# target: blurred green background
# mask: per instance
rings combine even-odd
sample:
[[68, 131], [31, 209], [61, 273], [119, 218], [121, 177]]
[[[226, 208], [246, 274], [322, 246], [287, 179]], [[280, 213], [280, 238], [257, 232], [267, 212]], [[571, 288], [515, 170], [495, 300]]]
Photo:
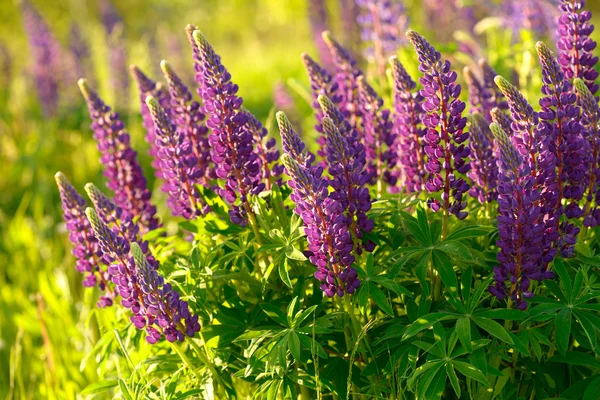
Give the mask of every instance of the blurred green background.
[[[56, 171], [62, 170], [80, 191], [89, 180], [103, 187], [97, 149], [93, 140], [86, 106], [77, 89], [75, 76], [65, 85], [57, 118], [46, 118], [38, 102], [31, 74], [31, 60], [19, 2], [4, 0], [0, 2], [0, 175], [0, 398], [35, 399], [53, 397], [63, 399], [77, 398], [82, 388], [101, 379], [103, 371], [98, 369], [94, 357], [86, 357], [96, 345], [100, 332], [109, 328], [117, 307], [106, 310], [95, 309], [96, 293], [83, 290], [61, 218], [60, 201], [53, 176]], [[184, 28], [189, 22], [197, 25], [211, 42], [238, 84], [246, 106], [265, 122], [273, 106], [272, 93], [277, 82], [289, 82], [305, 132], [311, 130], [310, 108], [306, 100], [307, 80], [299, 56], [303, 51], [316, 56], [307, 13], [307, 0], [129, 0], [112, 2], [123, 21], [122, 39], [127, 51], [127, 64], [134, 63], [158, 80], [160, 59], [167, 59], [191, 86], [193, 67]], [[109, 48], [114, 38], [109, 38], [101, 20], [98, 0], [41, 0], [32, 2], [60, 43], [66, 48], [73, 23], [77, 26], [89, 50], [90, 58], [84, 74], [110, 105], [116, 104], [132, 136], [132, 141], [146, 169], [150, 165], [140, 117], [137, 89], [131, 80], [126, 94], [116, 93], [110, 82]], [[479, 42], [489, 48], [485, 53], [500, 73], [515, 74], [532, 101], [539, 86], [533, 49], [534, 38], [525, 34], [523, 43], [511, 45], [511, 33], [499, 28], [492, 19]], [[425, 16], [419, 2], [406, 1], [413, 27], [427, 33]], [[451, 54], [457, 71], [469, 62], [467, 57], [456, 52], [457, 45], [448, 42], [440, 48]], [[332, 31], [341, 32], [339, 1], [333, 0], [329, 3]], [[401, 55], [413, 72], [415, 63], [411, 50], [404, 49]], [[161, 215], [167, 215], [158, 189], [154, 191]], [[600, 16], [600, 2], [590, 1], [590, 7]], [[151, 170], [145, 173], [153, 186]]]

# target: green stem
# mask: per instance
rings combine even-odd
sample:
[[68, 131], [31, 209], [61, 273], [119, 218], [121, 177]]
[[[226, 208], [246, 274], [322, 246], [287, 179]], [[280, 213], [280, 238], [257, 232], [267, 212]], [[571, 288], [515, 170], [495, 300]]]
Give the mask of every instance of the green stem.
[[194, 350], [202, 362], [209, 370], [215, 381], [219, 387], [224, 388], [223, 382], [218, 372], [215, 368], [212, 362], [214, 358], [212, 354], [209, 350], [204, 339], [203, 338], [200, 332], [201, 340], [202, 338], [204, 353], [202, 350], [194, 340], [190, 339], [189, 342], [191, 346]]
[[198, 381], [202, 381], [202, 376], [200, 372], [195, 368], [189, 359], [185, 354], [179, 347], [179, 344], [175, 343], [171, 343], [172, 348], [173, 348], [180, 357], [186, 366], [191, 370], [198, 380]]

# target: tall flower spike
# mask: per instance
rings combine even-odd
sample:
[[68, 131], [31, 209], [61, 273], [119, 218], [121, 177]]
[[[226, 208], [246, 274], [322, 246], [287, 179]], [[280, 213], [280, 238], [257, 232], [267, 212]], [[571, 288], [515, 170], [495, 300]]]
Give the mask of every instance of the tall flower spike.
[[183, 217], [187, 219], [194, 219], [208, 212], [208, 207], [201, 198], [196, 184], [200, 183], [203, 176], [203, 171], [199, 169], [197, 159], [189, 142], [185, 140], [183, 133], [177, 130], [164, 109], [161, 108], [156, 99], [148, 97], [146, 102], [156, 128], [155, 135], [157, 153], [165, 181], [162, 190], [169, 195], [168, 204], [174, 215]]
[[358, 94], [357, 77], [363, 75], [356, 62], [348, 51], [340, 44], [335, 40], [330, 32], [323, 32], [323, 38], [327, 44], [334, 59], [336, 69], [335, 80], [338, 86], [338, 92], [340, 96], [339, 107], [353, 127], [356, 127], [360, 116], [360, 111], [358, 105]]
[[510, 116], [499, 108], [495, 106], [491, 111], [491, 117], [492, 121], [500, 125], [504, 132], [511, 136], [512, 136], [512, 130], [511, 126], [512, 124], [512, 120]]
[[583, 134], [587, 140], [589, 149], [586, 162], [588, 166], [588, 184], [586, 192], [584, 209], [583, 214], [584, 218], [583, 223], [585, 227], [594, 227], [600, 224], [600, 210], [597, 208], [600, 203], [600, 108], [594, 96], [587, 86], [585, 81], [579, 78], [574, 78], [574, 86], [581, 109], [581, 123], [583, 130]]
[[394, 115], [395, 123], [393, 127], [396, 144], [396, 152], [400, 166], [399, 176], [401, 176], [403, 189], [410, 193], [417, 193], [423, 190], [426, 180], [424, 141], [425, 129], [422, 128], [421, 121], [423, 114], [422, 103], [425, 99], [415, 90], [416, 84], [395, 55], [390, 60], [394, 85]]
[[[338, 82], [322, 67], [307, 54], [303, 53], [301, 57], [307, 71], [311, 88], [313, 101], [312, 105], [317, 121], [315, 128], [317, 132], [323, 133], [323, 128], [321, 124], [323, 114], [317, 98], [321, 95], [327, 96], [330, 100], [336, 104], [340, 103], [341, 99]], [[317, 151], [317, 155], [325, 160], [327, 154], [325, 137], [322, 135], [317, 138], [318, 147]]]
[[403, 4], [397, 0], [357, 0], [356, 3], [361, 7], [362, 12], [357, 19], [362, 28], [361, 36], [363, 41], [369, 44], [367, 51], [367, 57], [374, 59], [378, 67], [379, 72], [381, 76], [385, 76], [385, 66], [387, 58], [395, 53], [404, 40], [402, 33], [406, 28], [407, 20]]
[[80, 273], [84, 275], [83, 286], [90, 287], [98, 286], [101, 290], [106, 292], [97, 303], [98, 307], [104, 307], [112, 305], [114, 295], [109, 285], [109, 277], [100, 258], [101, 256], [97, 241], [90, 224], [85, 214], [86, 201], [75, 189], [67, 179], [63, 173], [57, 171], [55, 178], [60, 194], [63, 211], [63, 216], [69, 235], [69, 239], [73, 245], [72, 253], [76, 258], [76, 268]]
[[395, 162], [396, 155], [393, 148], [394, 138], [392, 134], [392, 128], [393, 124], [390, 118], [390, 111], [383, 108], [383, 101], [374, 90], [366, 81], [362, 75], [357, 78], [359, 101], [362, 117], [362, 124], [367, 163], [366, 168], [372, 183], [376, 183], [377, 187], [377, 194], [381, 195], [383, 191], [383, 183], [384, 179], [389, 185], [396, 185], [395, 176], [390, 172]]
[[[550, 49], [541, 42], [537, 42], [536, 48], [542, 65], [542, 92], [545, 96], [540, 99], [541, 111], [539, 115], [541, 122], [536, 133], [541, 138], [546, 138], [545, 142], [540, 140], [542, 145], [539, 159], [540, 171], [544, 180], [544, 202], [550, 217], [555, 219], [558, 225], [561, 215], [565, 214], [569, 218], [577, 218], [582, 215], [582, 211], [579, 207], [578, 203], [582, 198], [587, 186], [586, 179], [589, 166], [586, 164], [587, 144], [581, 134], [581, 126], [579, 122], [580, 111], [576, 104], [576, 95], [572, 93], [572, 85], [565, 78], [561, 68]], [[559, 230], [560, 236], [556, 245], [565, 257], [573, 255], [573, 248], [579, 228], [565, 222], [560, 225]], [[571, 202], [563, 209], [562, 199], [566, 199]]]
[[[192, 99], [192, 95], [187, 87], [173, 69], [167, 61], [163, 60], [160, 65], [168, 84], [168, 88], [170, 97], [170, 114], [179, 131], [183, 133], [186, 146], [190, 145], [197, 161], [197, 167], [201, 172], [202, 177], [199, 182], [205, 186], [212, 180], [216, 178], [210, 155], [210, 147], [208, 139], [208, 129], [204, 123], [205, 115], [202, 111], [200, 103]], [[159, 105], [166, 109], [162, 104], [159, 99]]]
[[192, 315], [187, 302], [180, 299], [180, 295], [169, 283], [165, 283], [164, 278], [158, 274], [157, 270], [149, 264], [144, 253], [137, 243], [131, 243], [131, 251], [135, 264], [139, 287], [144, 299], [146, 313], [142, 316], [145, 320], [148, 343], [154, 343], [161, 338], [161, 332], [169, 342], [183, 341], [186, 335], [192, 338], [200, 329], [198, 315]]
[[151, 116], [145, 101], [148, 96], [157, 98], [162, 107], [166, 109], [170, 109], [170, 99], [169, 92], [159, 83], [154, 81], [142, 72], [141, 69], [134, 65], [130, 65], [130, 72], [137, 84], [139, 93], [141, 113], [143, 121], [143, 125], [146, 132], [145, 139], [149, 146], [149, 153], [152, 158], [152, 166], [157, 178], [162, 178], [160, 163], [157, 154], [158, 150], [156, 146], [155, 127]]
[[284, 112], [280, 111], [276, 113], [276, 119], [279, 127], [282, 143], [282, 147], [283, 151], [295, 160], [299, 164], [309, 168], [315, 159], [315, 155], [306, 150], [306, 146], [297, 133]]
[[[216, 166], [216, 173], [217, 177], [225, 180], [225, 187], [220, 190], [221, 196], [234, 207], [229, 213], [232, 222], [245, 226], [248, 219], [254, 219], [254, 215], [249, 202], [248, 195], [261, 193], [266, 186], [261, 181], [260, 161], [254, 149], [255, 145], [254, 139], [247, 127], [248, 120], [246, 115], [239, 111], [243, 101], [241, 97], [237, 96], [238, 86], [231, 82], [231, 76], [222, 64], [219, 57], [200, 31], [193, 31], [193, 37], [198, 48], [200, 64], [196, 78], [200, 78], [200, 85], [199, 92], [208, 116], [207, 125], [212, 131], [209, 140], [211, 147], [211, 157]], [[239, 204], [235, 203], [239, 196]]]
[[450, 63], [441, 59], [441, 55], [424, 37], [412, 30], [408, 30], [407, 37], [414, 47], [420, 63], [419, 69], [424, 75], [419, 79], [423, 87], [421, 94], [425, 99], [422, 107], [426, 114], [423, 118], [423, 122], [427, 129], [425, 137], [425, 151], [428, 157], [426, 169], [430, 176], [429, 180], [424, 187], [431, 193], [442, 191], [441, 197], [442, 205], [437, 198], [429, 199], [429, 205], [433, 211], [438, 211], [441, 207], [445, 213], [455, 214], [459, 219], [464, 219], [468, 215], [465, 210], [466, 202], [462, 195], [469, 190], [469, 185], [463, 178], [457, 177], [456, 173], [464, 174], [468, 172], [470, 167], [468, 161], [469, 149], [465, 144], [469, 134], [463, 131], [466, 124], [466, 119], [462, 114], [466, 105], [458, 99], [462, 88], [456, 82], [457, 74], [450, 69]]
[[467, 85], [469, 96], [469, 101], [471, 105], [471, 113], [476, 114], [481, 113], [489, 123], [491, 119], [491, 110], [494, 106], [492, 95], [489, 90], [486, 89], [469, 67], [464, 67], [463, 72]]
[[90, 87], [85, 79], [80, 79], [78, 84], [87, 102], [92, 123], [91, 127], [101, 153], [101, 161], [104, 166], [104, 175], [107, 179], [107, 187], [115, 193], [114, 200], [116, 205], [122, 208], [134, 218], [139, 218], [138, 223], [143, 234], [160, 226], [156, 216], [156, 209], [150, 202], [151, 194], [147, 187], [147, 182], [137, 158], [137, 153], [130, 147], [130, 137], [119, 117], [119, 113], [112, 112], [110, 107], [106, 105], [94, 90]]
[[483, 88], [488, 90], [491, 96], [491, 101], [493, 105], [501, 110], [508, 110], [508, 104], [502, 92], [495, 83], [494, 79], [497, 75], [496, 71], [492, 68], [486, 60], [482, 58], [478, 63], [480, 68], [482, 72], [483, 78], [482, 80]]
[[471, 154], [470, 162], [471, 166], [468, 176], [473, 183], [468, 193], [482, 204], [493, 202], [497, 197], [497, 189], [498, 181], [497, 162], [494, 153], [493, 140], [487, 123], [482, 114], [473, 114], [468, 117], [468, 126], [470, 138], [469, 143]]
[[319, 54], [320, 61], [328, 68], [332, 66], [332, 58], [327, 46], [322, 37], [322, 32], [327, 31], [328, 29], [328, 18], [327, 5], [325, 0], [309, 0], [307, 3], [308, 14], [314, 42]]
[[[500, 300], [509, 297], [517, 308], [522, 310], [527, 307], [526, 299], [533, 296], [531, 288], [531, 280], [552, 279], [553, 273], [547, 270], [547, 263], [544, 259], [542, 245], [546, 239], [545, 234], [546, 225], [543, 221], [543, 214], [539, 205], [540, 192], [534, 188], [535, 178], [531, 176], [528, 163], [524, 162], [526, 157], [520, 154], [506, 134], [498, 124], [492, 123], [490, 128], [495, 138], [499, 151], [498, 167], [499, 171], [498, 200], [498, 234], [499, 238], [496, 243], [500, 250], [497, 255], [498, 266], [494, 267], [494, 274], [495, 284], [489, 287], [489, 292]], [[507, 288], [507, 281], [511, 283]]]
[[375, 243], [366, 238], [363, 234], [371, 232], [374, 226], [374, 222], [368, 218], [367, 213], [371, 208], [371, 200], [369, 192], [365, 184], [364, 162], [361, 162], [361, 158], [356, 156], [356, 150], [342, 134], [331, 118], [326, 116], [323, 121], [328, 150], [327, 162], [329, 166], [330, 183], [334, 191], [329, 195], [343, 206], [347, 228], [356, 239], [354, 247], [357, 254], [362, 254], [363, 250], [374, 251]]
[[538, 152], [540, 147], [535, 134], [535, 130], [539, 120], [538, 114], [519, 91], [511, 84], [507, 80], [500, 76], [496, 76], [495, 81], [507, 100], [512, 119], [511, 127], [512, 131], [511, 140], [519, 152], [530, 165], [531, 175], [536, 175], [537, 168]]
[[313, 253], [308, 259], [318, 268], [314, 275], [321, 283], [320, 288], [329, 298], [337, 294], [341, 298], [345, 293], [352, 294], [359, 286], [360, 282], [357, 276], [357, 271], [351, 266], [354, 261], [352, 237], [346, 226], [346, 219], [342, 205], [328, 195], [327, 182], [321, 176], [322, 169], [307, 167], [300, 164], [290, 155], [285, 152], [282, 156], [282, 161], [287, 173], [291, 177], [290, 186], [293, 190], [290, 197], [296, 205], [294, 212], [302, 218], [309, 246], [308, 250]]
[[590, 23], [592, 15], [590, 11], [584, 10], [585, 4], [585, 0], [561, 0], [559, 7], [561, 14], [558, 20], [559, 24], [557, 32], [559, 37], [558, 44], [559, 54], [558, 59], [567, 79], [581, 78], [589, 88], [592, 94], [596, 93], [599, 86], [595, 83], [598, 73], [594, 68], [598, 61], [598, 57], [593, 55], [593, 51], [596, 47], [596, 43], [590, 36], [594, 29], [594, 25]]

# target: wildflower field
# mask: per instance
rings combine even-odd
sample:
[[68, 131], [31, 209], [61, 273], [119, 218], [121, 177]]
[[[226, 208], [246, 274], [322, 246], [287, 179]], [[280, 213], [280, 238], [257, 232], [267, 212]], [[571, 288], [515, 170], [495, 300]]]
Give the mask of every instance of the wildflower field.
[[599, 48], [600, 1], [585, 0], [6, 0], [0, 6], [0, 400], [59, 399], [446, 399], [498, 400], [537, 399], [600, 400], [600, 161]]

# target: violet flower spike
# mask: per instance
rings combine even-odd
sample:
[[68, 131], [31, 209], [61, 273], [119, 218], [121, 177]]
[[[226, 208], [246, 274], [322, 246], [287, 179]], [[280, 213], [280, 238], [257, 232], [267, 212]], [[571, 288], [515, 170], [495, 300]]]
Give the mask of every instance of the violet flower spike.
[[395, 184], [394, 176], [391, 173], [391, 169], [395, 163], [396, 155], [393, 148], [394, 138], [392, 131], [393, 122], [390, 119], [390, 110], [383, 108], [383, 101], [369, 84], [365, 80], [363, 76], [359, 76], [357, 80], [359, 99], [362, 117], [362, 124], [367, 163], [366, 168], [372, 183], [376, 183], [378, 197], [383, 193], [383, 184], [384, 178], [387, 183], [391, 185]]
[[499, 108], [495, 107], [490, 111], [491, 120], [501, 126], [504, 132], [511, 137], [512, 135], [512, 120], [510, 116]]
[[[203, 101], [205, 110], [208, 116], [206, 123], [207, 127], [213, 131], [209, 138], [212, 159], [215, 164], [217, 177], [225, 181], [225, 185], [220, 191], [220, 195], [234, 207], [229, 212], [231, 221], [242, 226], [246, 225], [249, 218], [252, 222], [255, 218], [247, 196], [258, 194], [264, 190], [265, 185], [261, 180], [260, 161], [254, 149], [255, 143], [251, 133], [247, 128], [247, 116], [240, 109], [243, 101], [241, 97], [237, 96], [238, 86], [231, 81], [231, 76], [222, 64], [219, 57], [200, 31], [196, 30], [192, 33], [199, 52], [200, 62], [196, 76], [200, 83], [199, 93]], [[239, 204], [235, 203], [239, 197]]]
[[395, 143], [397, 157], [400, 167], [399, 173], [403, 188], [409, 193], [417, 193], [423, 190], [426, 180], [424, 144], [424, 136], [426, 131], [421, 124], [421, 119], [424, 114], [422, 107], [424, 99], [416, 89], [416, 84], [408, 74], [396, 56], [392, 56], [390, 60], [392, 72], [394, 91], [394, 118], [395, 122], [393, 127], [396, 144]]
[[[184, 341], [185, 335], [192, 338], [201, 330], [198, 316], [191, 313], [187, 302], [180, 299], [180, 295], [169, 283], [165, 283], [164, 278], [158, 274], [157, 270], [149, 264], [144, 253], [137, 243], [131, 243], [131, 251], [135, 264], [139, 287], [144, 299], [146, 313], [143, 317], [147, 326], [146, 330], [148, 334], [147, 341], [152, 344], [159, 340], [162, 333], [169, 342]], [[137, 319], [135, 323], [141, 323], [141, 319]]]
[[585, 204], [583, 212], [583, 225], [587, 227], [594, 227], [600, 224], [600, 211], [598, 207], [600, 203], [600, 108], [595, 97], [589, 89], [585, 81], [580, 78], [575, 78], [573, 82], [575, 91], [577, 95], [579, 104], [581, 108], [581, 123], [583, 130], [583, 134], [588, 142], [589, 151], [587, 157], [586, 163], [589, 169], [587, 172], [588, 178], [587, 180], [588, 184], [585, 196]]
[[508, 104], [504, 95], [495, 82], [495, 78], [498, 74], [496, 72], [489, 64], [484, 58], [479, 60], [478, 64], [482, 72], [482, 84], [483, 88], [487, 90], [490, 94], [491, 98], [490, 99], [493, 105], [501, 110], [508, 110]]
[[296, 205], [294, 212], [301, 217], [304, 223], [305, 232], [309, 245], [308, 250], [313, 253], [308, 259], [318, 268], [314, 275], [321, 283], [320, 287], [328, 298], [337, 294], [341, 298], [345, 293], [353, 294], [360, 284], [356, 270], [350, 266], [354, 263], [352, 237], [347, 228], [343, 207], [339, 202], [328, 196], [327, 183], [321, 176], [322, 169], [318, 167], [314, 168], [309, 164], [308, 168], [300, 164], [290, 155], [284, 153], [281, 158], [286, 171], [290, 178], [289, 184], [293, 191], [290, 197]]
[[466, 67], [463, 70], [463, 74], [465, 78], [469, 95], [469, 101], [471, 105], [471, 111], [473, 114], [477, 114], [481, 113], [488, 122], [491, 121], [491, 109], [495, 106], [492, 97], [492, 93], [486, 88], [482, 84], [470, 68]]
[[497, 199], [497, 188], [498, 182], [497, 161], [494, 152], [493, 140], [487, 123], [482, 114], [473, 114], [468, 117], [468, 126], [470, 138], [469, 142], [469, 146], [471, 154], [470, 161], [471, 169], [467, 174], [473, 183], [469, 191], [470, 195], [478, 200], [480, 204], [490, 203]]
[[73, 245], [72, 253], [76, 258], [76, 268], [80, 273], [84, 275], [83, 286], [88, 287], [98, 286], [100, 290], [105, 291], [105, 295], [101, 296], [97, 304], [101, 308], [113, 305], [114, 294], [109, 284], [110, 278], [101, 260], [101, 253], [97, 241], [90, 224], [85, 214], [86, 201], [75, 189], [67, 179], [63, 173], [57, 171], [55, 178], [60, 194], [63, 212], [63, 216], [69, 235], [69, 239]]
[[[553, 273], [547, 270], [548, 261], [544, 259], [542, 245], [546, 239], [545, 234], [546, 225], [543, 221], [543, 215], [540, 205], [540, 193], [535, 187], [535, 178], [531, 175], [529, 163], [524, 162], [527, 156], [521, 154], [498, 124], [492, 123], [490, 127], [499, 149], [499, 158], [498, 162], [499, 174], [498, 197], [498, 234], [499, 238], [496, 243], [500, 250], [497, 255], [498, 266], [494, 267], [494, 275], [495, 283], [489, 287], [490, 293], [501, 300], [508, 296], [517, 308], [523, 310], [527, 307], [526, 299], [533, 296], [531, 285], [531, 280], [553, 279]], [[510, 287], [506, 286], [509, 281]]]
[[590, 36], [594, 30], [594, 26], [591, 22], [592, 14], [589, 10], [584, 10], [585, 4], [585, 0], [560, 0], [559, 10], [561, 14], [558, 20], [559, 23], [557, 32], [559, 37], [557, 45], [559, 50], [558, 60], [567, 79], [580, 78], [584, 81], [594, 96], [599, 88], [595, 81], [598, 76], [595, 66], [598, 61], [598, 57], [593, 55], [593, 51], [596, 47], [596, 43]]
[[183, 133], [185, 142], [190, 145], [197, 161], [197, 168], [202, 172], [202, 177], [198, 182], [205, 186], [209, 186], [210, 181], [216, 178], [210, 154], [210, 145], [208, 139], [208, 129], [204, 123], [205, 115], [202, 110], [200, 103], [194, 100], [190, 91], [173, 69], [167, 61], [163, 60], [160, 65], [168, 84], [168, 88], [170, 97], [170, 107], [164, 107], [159, 100], [159, 105], [164, 108], [170, 110], [169, 113], [178, 130]]
[[137, 158], [137, 153], [130, 147], [130, 137], [119, 117], [119, 113], [112, 112], [110, 107], [106, 105], [94, 90], [90, 87], [85, 79], [80, 79], [78, 84], [87, 102], [92, 122], [91, 126], [101, 154], [101, 161], [104, 166], [104, 175], [107, 179], [107, 187], [115, 193], [114, 200], [116, 205], [124, 209], [133, 217], [139, 217], [138, 224], [143, 234], [160, 226], [159, 222], [155, 215], [157, 210], [150, 202], [151, 194], [147, 187], [147, 182]]
[[310, 168], [315, 159], [315, 155], [308, 151], [304, 143], [299, 136], [284, 112], [280, 111], [276, 113], [276, 118], [280, 132], [283, 151], [295, 160], [299, 164], [307, 168]]
[[324, 41], [322, 35], [323, 32], [328, 30], [328, 14], [326, 0], [307, 0], [307, 8], [312, 34], [313, 40], [319, 54], [319, 58], [322, 64], [329, 68], [333, 65], [332, 57]]
[[197, 166], [198, 162], [193, 152], [190, 142], [187, 141], [182, 132], [177, 130], [175, 126], [164, 109], [162, 109], [155, 98], [147, 97], [146, 102], [156, 128], [155, 137], [158, 156], [165, 183], [161, 189], [169, 195], [168, 204], [174, 215], [183, 217], [189, 220], [208, 213], [209, 208], [202, 200], [196, 184], [200, 183], [204, 173]]
[[465, 211], [466, 203], [463, 194], [469, 190], [469, 185], [463, 178], [457, 177], [455, 173], [466, 174], [470, 167], [468, 160], [469, 150], [465, 143], [469, 136], [463, 130], [466, 125], [466, 119], [462, 114], [466, 105], [458, 99], [462, 88], [456, 82], [457, 74], [450, 69], [450, 63], [441, 59], [441, 55], [424, 37], [412, 30], [408, 30], [407, 37], [414, 47], [420, 63], [419, 69], [424, 75], [419, 79], [423, 87], [421, 94], [425, 99], [422, 106], [426, 114], [423, 118], [423, 122], [427, 129], [425, 137], [425, 151], [428, 157], [426, 169], [431, 176], [425, 186], [430, 193], [441, 192], [442, 205], [436, 197], [431, 199], [427, 202], [433, 211], [437, 211], [442, 208], [445, 216], [449, 214], [455, 214], [459, 219], [463, 219], [469, 214]]

